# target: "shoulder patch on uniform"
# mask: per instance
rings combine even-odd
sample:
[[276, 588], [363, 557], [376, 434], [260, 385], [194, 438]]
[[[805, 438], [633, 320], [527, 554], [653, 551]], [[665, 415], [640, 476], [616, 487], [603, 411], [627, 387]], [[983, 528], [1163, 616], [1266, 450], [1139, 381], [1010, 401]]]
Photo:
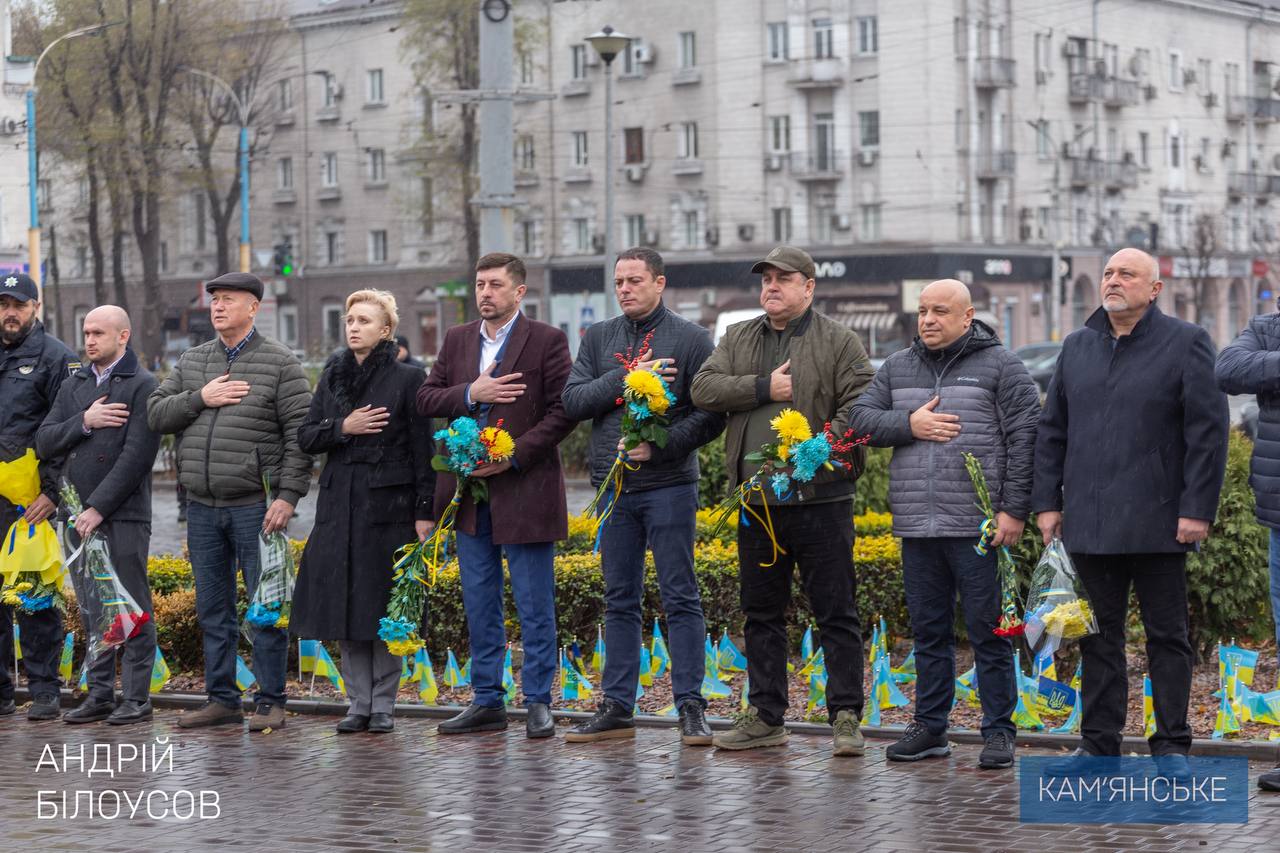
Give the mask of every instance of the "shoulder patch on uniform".
[[34, 365], [27, 364], [29, 365], [23, 365], [18, 368], [19, 373], [23, 375], [28, 375], [34, 371]]
[[82, 365], [80, 361], [73, 361], [67, 363], [68, 375], [72, 375], [76, 372], [81, 369]]

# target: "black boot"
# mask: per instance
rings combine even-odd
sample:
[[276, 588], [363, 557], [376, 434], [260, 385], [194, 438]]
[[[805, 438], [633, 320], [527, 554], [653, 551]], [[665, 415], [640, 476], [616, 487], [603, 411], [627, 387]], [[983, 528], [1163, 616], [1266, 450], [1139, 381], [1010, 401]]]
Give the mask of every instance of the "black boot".
[[567, 742], [591, 742], [612, 738], [635, 738], [635, 725], [632, 714], [615, 700], [605, 698], [592, 718], [572, 728], [565, 736]]
[[686, 745], [711, 745], [713, 738], [712, 732], [706, 720], [705, 709], [701, 702], [691, 699], [680, 704], [679, 711], [679, 725], [682, 743]]

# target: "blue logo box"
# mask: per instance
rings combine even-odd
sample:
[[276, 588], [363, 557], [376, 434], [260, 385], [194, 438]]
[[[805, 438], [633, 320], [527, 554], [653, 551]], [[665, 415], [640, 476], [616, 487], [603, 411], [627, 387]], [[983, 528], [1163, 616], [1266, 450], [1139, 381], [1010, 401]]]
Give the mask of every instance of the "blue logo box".
[[1178, 757], [1034, 757], [1019, 759], [1020, 820], [1025, 823], [1078, 824], [1178, 824], [1182, 823], [1241, 824], [1248, 823], [1248, 759], [1224, 757], [1187, 757], [1185, 763]]

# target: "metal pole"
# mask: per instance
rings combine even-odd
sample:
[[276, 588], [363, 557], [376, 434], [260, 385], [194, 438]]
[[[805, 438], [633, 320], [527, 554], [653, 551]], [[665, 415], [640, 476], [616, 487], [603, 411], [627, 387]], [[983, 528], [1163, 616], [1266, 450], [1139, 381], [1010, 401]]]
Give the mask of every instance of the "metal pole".
[[30, 223], [28, 237], [29, 259], [29, 274], [38, 286], [41, 282], [40, 269], [40, 231], [38, 201], [38, 168], [36, 114], [36, 91], [33, 85], [26, 93], [29, 190]]
[[480, 252], [511, 251], [513, 247], [514, 216], [514, 99], [510, 92], [513, 88], [514, 18], [508, 14], [499, 21], [491, 20], [482, 9], [479, 13], [479, 81], [480, 91], [493, 96], [481, 98], [479, 108], [479, 187], [475, 198], [469, 201], [478, 206], [480, 219]]
[[239, 251], [240, 271], [244, 273], [251, 273], [250, 211], [249, 206], [250, 184], [248, 130], [243, 120], [247, 117], [242, 115], [242, 123], [239, 139], [239, 151], [241, 178], [240, 196], [241, 208], [241, 230]]
[[604, 185], [605, 191], [603, 279], [603, 302], [602, 319], [609, 319], [614, 302], [613, 293], [614, 271], [612, 260], [615, 254], [614, 245], [614, 181], [612, 126], [612, 118], [613, 106], [611, 61], [605, 61], [605, 139], [604, 164], [605, 168]]

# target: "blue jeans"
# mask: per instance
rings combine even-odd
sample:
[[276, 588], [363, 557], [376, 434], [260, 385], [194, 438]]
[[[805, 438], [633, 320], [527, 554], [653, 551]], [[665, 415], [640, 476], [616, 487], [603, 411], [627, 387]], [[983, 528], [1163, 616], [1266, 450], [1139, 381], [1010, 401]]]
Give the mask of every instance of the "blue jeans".
[[652, 549], [668, 629], [669, 649], [672, 659], [672, 688], [675, 705], [692, 700], [706, 707], [700, 692], [705, 670], [704, 644], [706, 629], [694, 567], [693, 550], [697, 504], [697, 483], [621, 494], [604, 528], [601, 541], [602, 568], [605, 584], [605, 637], [607, 649], [603, 678], [604, 695], [630, 710], [634, 706], [639, 674], [646, 547]]
[[471, 674], [474, 704], [494, 708], [503, 707], [505, 703], [502, 675], [505, 654], [503, 556], [507, 558], [513, 593], [520, 622], [524, 654], [521, 683], [527, 703], [550, 703], [558, 656], [554, 593], [554, 542], [496, 546], [492, 541], [492, 523], [488, 503], [482, 503], [477, 510], [475, 536], [458, 531], [456, 537], [462, 589], [471, 645]]
[[979, 697], [983, 713], [981, 731], [986, 736], [1002, 730], [1012, 737], [1016, 731], [1011, 719], [1017, 703], [1012, 641], [993, 633], [1000, 616], [1000, 588], [994, 548], [982, 557], [972, 549], [977, 537], [904, 538], [902, 540], [903, 581], [915, 644], [917, 679], [915, 720], [935, 735], [945, 733], [955, 696], [954, 606], [958, 589], [962, 603], [969, 642], [974, 650]]
[[1273, 618], [1278, 646], [1280, 648], [1280, 530], [1270, 528], [1270, 537], [1269, 565], [1270, 573], [1270, 590]]
[[[208, 698], [228, 707], [239, 707], [242, 696], [235, 679], [238, 636], [236, 570], [240, 569], [250, 599], [258, 583], [259, 538], [265, 513], [264, 502], [243, 506], [215, 508], [191, 499], [188, 511], [188, 545], [195, 583], [197, 616], [204, 635], [205, 681]], [[251, 667], [258, 684], [254, 702], [285, 706], [285, 677], [288, 649], [287, 629], [257, 629], [254, 640]]]

